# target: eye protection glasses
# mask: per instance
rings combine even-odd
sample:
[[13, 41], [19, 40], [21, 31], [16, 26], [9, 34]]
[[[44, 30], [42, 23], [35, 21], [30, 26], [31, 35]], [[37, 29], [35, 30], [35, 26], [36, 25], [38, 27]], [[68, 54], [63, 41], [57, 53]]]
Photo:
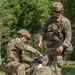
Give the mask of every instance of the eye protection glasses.
[[60, 11], [54, 11], [54, 13], [60, 13]]

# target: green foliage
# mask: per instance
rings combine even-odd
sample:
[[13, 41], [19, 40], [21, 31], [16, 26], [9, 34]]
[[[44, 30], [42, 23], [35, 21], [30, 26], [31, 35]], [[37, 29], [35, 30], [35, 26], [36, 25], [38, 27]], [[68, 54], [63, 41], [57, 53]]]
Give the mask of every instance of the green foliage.
[[[44, 0], [31, 0], [33, 1], [29, 0], [4, 0], [2, 4], [1, 5], [0, 11], [1, 15], [0, 18], [1, 16], [1, 25], [0, 23], [2, 34], [2, 47], [3, 45], [2, 49], [3, 48], [2, 50], [4, 51], [6, 47], [6, 45], [8, 42], [10, 40], [15, 37], [16, 37], [16, 32], [20, 29], [24, 28], [28, 30], [29, 30], [32, 35], [33, 36], [39, 32], [40, 32], [42, 26], [45, 22], [46, 18], [47, 18], [49, 17], [51, 13], [50, 9], [51, 3], [54, 1]], [[29, 44], [32, 44], [34, 46], [33, 38], [32, 37], [32, 42], [31, 40]]]
[[42, 20], [44, 20], [49, 16], [48, 11], [49, 10], [47, 10], [49, 6], [46, 4], [48, 4], [48, 0], [44, 1], [38, 0], [31, 0], [33, 1], [27, 0], [22, 1], [24, 0], [19, 1], [21, 0], [14, 1], [16, 0], [6, 0], [3, 4], [2, 8], [3, 20], [3, 25], [7, 27], [9, 27], [10, 31], [11, 29], [13, 33], [14, 31], [13, 32], [14, 29], [17, 30], [15, 29], [19, 30], [17, 29], [25, 28], [29, 30], [30, 32], [34, 34], [34, 33], [38, 32], [40, 28], [44, 21]]
[[[8, 41], [15, 37], [16, 37], [16, 32], [20, 29], [24, 28], [28, 30], [29, 32], [30, 30], [31, 36], [32, 36], [30, 41], [28, 43], [36, 48], [37, 48], [37, 41], [36, 41], [38, 36], [37, 32], [38, 34], [41, 30], [41, 28], [44, 24], [46, 19], [51, 16], [52, 12], [50, 8], [51, 8], [51, 4], [55, 1], [57, 0], [0, 0], [0, 29], [1, 27], [0, 31], [2, 32], [1, 37], [2, 35], [2, 54], [4, 54]], [[75, 37], [74, 38], [75, 34], [75, 16], [74, 18], [75, 14], [75, 1], [73, 0], [72, 1], [68, 0], [58, 0], [62, 2], [64, 6], [64, 10], [63, 14], [68, 18], [71, 20], [72, 26], [72, 30], [73, 34], [71, 35], [73, 35], [72, 39], [72, 43], [75, 50], [75, 48], [74, 43], [75, 45], [75, 39], [74, 41]], [[72, 55], [74, 55], [75, 58], [75, 54], [73, 51], [74, 54], [73, 54], [70, 56], [73, 57]]]

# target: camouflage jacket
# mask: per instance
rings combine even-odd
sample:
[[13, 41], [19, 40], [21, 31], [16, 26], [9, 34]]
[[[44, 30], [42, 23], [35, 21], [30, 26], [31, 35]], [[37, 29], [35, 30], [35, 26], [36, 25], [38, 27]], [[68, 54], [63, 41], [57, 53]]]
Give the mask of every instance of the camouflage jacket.
[[[11, 61], [16, 61], [20, 62], [19, 56], [20, 58], [20, 53], [22, 50], [24, 54], [24, 51], [31, 52], [35, 54], [40, 54], [40, 52], [36, 49], [24, 43], [19, 42], [17, 38], [12, 40], [8, 43], [6, 51], [5, 60], [6, 61], [10, 62]], [[29, 58], [26, 57], [26, 61], [29, 61]]]
[[[47, 34], [51, 32], [51, 30], [54, 30], [54, 31], [59, 29], [60, 32], [62, 33], [62, 35], [64, 35], [64, 37], [63, 36], [64, 39], [62, 43], [62, 46], [65, 46], [68, 47], [70, 43], [71, 40], [71, 24], [70, 21], [67, 18], [61, 15], [58, 18], [55, 18], [54, 16], [48, 19], [45, 24], [39, 37], [39, 40], [43, 40], [43, 38], [47, 38], [48, 37], [48, 38], [51, 38], [51, 37], [53, 38], [52, 35], [49, 35], [49, 37], [48, 36]], [[45, 37], [46, 35], [47, 37]]]

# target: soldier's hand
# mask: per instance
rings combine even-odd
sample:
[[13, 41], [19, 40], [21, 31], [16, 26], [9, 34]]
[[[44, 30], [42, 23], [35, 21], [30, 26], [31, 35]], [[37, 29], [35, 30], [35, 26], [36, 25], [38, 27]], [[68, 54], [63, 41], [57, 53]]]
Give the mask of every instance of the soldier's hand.
[[41, 54], [39, 54], [40, 58], [44, 59], [44, 56]]
[[33, 60], [28, 62], [30, 63], [28, 64], [32, 65], [33, 64]]
[[39, 41], [38, 46], [40, 49], [44, 49], [43, 48], [42, 45], [43, 47], [42, 41]]
[[64, 46], [59, 46], [56, 50], [57, 52], [62, 53], [64, 48], [62, 47]]

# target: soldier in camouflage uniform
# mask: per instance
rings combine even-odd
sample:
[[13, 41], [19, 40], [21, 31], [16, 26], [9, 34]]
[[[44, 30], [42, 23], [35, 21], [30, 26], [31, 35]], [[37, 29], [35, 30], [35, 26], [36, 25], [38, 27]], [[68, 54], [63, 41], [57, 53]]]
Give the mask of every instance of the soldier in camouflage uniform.
[[[41, 57], [43, 57], [41, 53], [36, 49], [26, 44], [26, 43], [28, 40], [29, 38], [30, 40], [30, 34], [27, 30], [23, 29], [22, 29], [17, 32], [18, 36], [17, 38], [13, 39], [9, 42], [7, 46], [5, 58], [2, 64], [2, 67], [6, 74], [7, 75], [26, 75], [25, 72], [25, 66], [20, 62], [22, 62], [21, 58], [22, 60], [21, 55], [22, 53], [23, 55], [24, 51], [31, 52], [35, 54], [37, 54]], [[27, 62], [28, 61], [32, 61], [31, 60], [26, 57]], [[24, 57], [23, 59], [25, 59]]]
[[53, 69], [47, 66], [45, 66], [42, 64], [43, 60], [41, 58], [37, 57], [36, 56], [32, 62], [32, 64], [30, 68], [26, 70], [26, 75], [56, 75], [54, 71], [52, 70]]
[[52, 61], [55, 61], [55, 70], [57, 74], [57, 75], [61, 75], [61, 68], [62, 68], [64, 63], [62, 62], [64, 62], [63, 57], [63, 52], [65, 51], [65, 47], [66, 49], [69, 45], [71, 40], [71, 24], [69, 20], [65, 17], [62, 15], [63, 7], [62, 3], [58, 2], [55, 2], [53, 3], [51, 8], [53, 12], [53, 16], [47, 20], [44, 26], [40, 35], [39, 36], [39, 43], [38, 44], [39, 48], [42, 48], [42, 44], [43, 46], [42, 41], [45, 40], [46, 42], [46, 49], [44, 53], [44, 57], [45, 61], [43, 63], [50, 65], [51, 65]]

